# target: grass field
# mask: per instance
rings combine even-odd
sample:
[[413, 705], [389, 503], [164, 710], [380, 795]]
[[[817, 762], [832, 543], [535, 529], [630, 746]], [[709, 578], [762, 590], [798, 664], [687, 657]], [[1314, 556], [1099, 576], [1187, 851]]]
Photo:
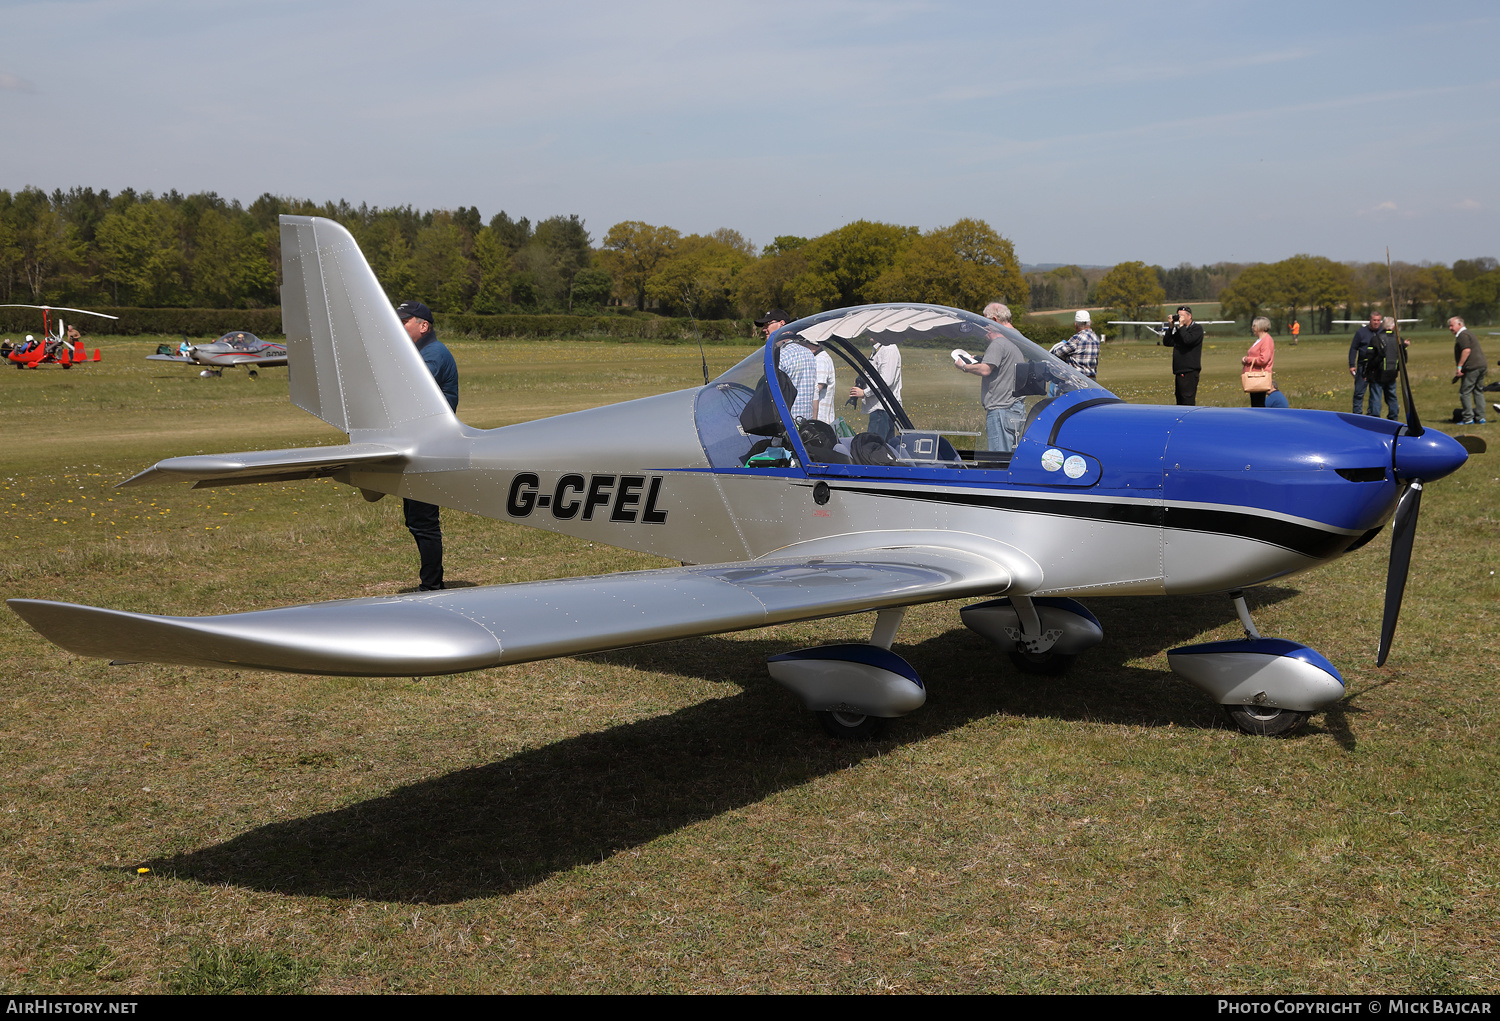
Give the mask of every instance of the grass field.
[[[836, 744], [766, 672], [764, 656], [819, 641], [864, 641], [872, 621], [856, 617], [440, 678], [360, 680], [108, 663], [66, 655], [0, 611], [0, 992], [1058, 992], [1490, 992], [1500, 988], [1500, 812], [1495, 640], [1500, 633], [1500, 485], [1493, 451], [1427, 490], [1405, 610], [1388, 667], [1374, 668], [1387, 537], [1325, 568], [1249, 594], [1261, 632], [1308, 642], [1343, 670], [1350, 695], [1289, 740], [1250, 739], [1226, 728], [1215, 705], [1166, 668], [1166, 648], [1240, 633], [1227, 598], [1091, 599], [1108, 637], [1063, 680], [1019, 676], [944, 603], [912, 610], [896, 644], [930, 684], [929, 704], [871, 745]], [[0, 435], [5, 436], [3, 593], [170, 614], [208, 614], [412, 587], [416, 553], [393, 500], [370, 504], [330, 481], [213, 489], [110, 487], [167, 455], [340, 442], [341, 435], [288, 404], [284, 370], [211, 379], [143, 359], [159, 338], [100, 339], [104, 362], [72, 371], [0, 372]], [[702, 378], [695, 348], [593, 343], [455, 343], [464, 420], [489, 427], [691, 385]], [[658, 560], [449, 511], [444, 517], [450, 578], [480, 585], [659, 565]], [[1278, 345], [1278, 377], [1294, 406], [1348, 410], [1347, 338]], [[1105, 348], [1100, 380], [1131, 401], [1171, 402], [1167, 350], [1129, 343]], [[1412, 357], [1419, 408], [1436, 423], [1456, 404], [1447, 333], [1418, 334]], [[1208, 342], [1201, 403], [1244, 404], [1236, 373], [1249, 338]], [[710, 371], [721, 372], [750, 349], [710, 348]]]

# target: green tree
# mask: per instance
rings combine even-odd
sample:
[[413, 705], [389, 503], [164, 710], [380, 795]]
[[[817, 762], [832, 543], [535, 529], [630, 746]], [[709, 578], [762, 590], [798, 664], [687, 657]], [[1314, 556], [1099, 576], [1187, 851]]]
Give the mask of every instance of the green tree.
[[477, 288], [477, 281], [464, 252], [464, 234], [447, 212], [435, 213], [431, 225], [419, 230], [412, 250], [411, 261], [415, 293], [435, 311], [462, 312], [467, 310], [470, 297]]
[[11, 244], [19, 253], [18, 261], [22, 278], [30, 291], [32, 303], [39, 303], [44, 288], [54, 273], [81, 257], [84, 253], [75, 229], [63, 219], [44, 192], [30, 186], [15, 195], [10, 212]]
[[993, 299], [1007, 303], [1016, 317], [1023, 316], [1031, 291], [1021, 272], [1010, 241], [997, 234], [985, 221], [965, 218], [948, 227], [936, 229], [910, 242], [876, 284], [875, 290], [881, 300], [926, 302], [977, 311]]
[[799, 303], [815, 306], [825, 310], [878, 300], [877, 283], [881, 275], [894, 266], [898, 258], [919, 234], [918, 228], [864, 220], [859, 220], [814, 239], [799, 249], [807, 258], [808, 270], [796, 282], [795, 289]]
[[1165, 299], [1165, 292], [1154, 269], [1139, 260], [1116, 264], [1097, 284], [1093, 298], [1098, 304], [1119, 308], [1126, 318], [1140, 320], [1146, 318], [1148, 313], [1154, 318], [1159, 314], [1159, 307]]
[[480, 230], [474, 241], [473, 254], [478, 270], [478, 285], [472, 306], [474, 312], [484, 314], [495, 314], [503, 311], [510, 301], [511, 277], [513, 266], [512, 252], [493, 228], [487, 227]]
[[555, 296], [567, 310], [571, 311], [575, 278], [580, 271], [590, 266], [593, 258], [591, 237], [585, 228], [584, 222], [575, 213], [565, 217], [559, 214], [537, 223], [534, 240], [546, 251], [553, 272], [559, 281], [560, 289]]
[[647, 284], [648, 296], [670, 308], [681, 309], [694, 318], [721, 318], [731, 310], [736, 292], [736, 275], [753, 261], [745, 245], [736, 245], [724, 240], [717, 233], [709, 236], [691, 235], [680, 240], [675, 251], [661, 262]]
[[672, 228], [649, 225], [641, 221], [623, 221], [611, 227], [603, 239], [599, 262], [612, 274], [621, 297], [634, 300], [638, 310], [644, 310], [647, 296], [647, 283], [656, 271], [658, 264], [674, 250], [680, 238], [679, 232]]
[[133, 202], [106, 215], [97, 232], [103, 281], [110, 287], [118, 304], [121, 300], [147, 307], [171, 303], [182, 290], [182, 271], [185, 260], [181, 244], [179, 214], [168, 202], [151, 199], [148, 194], [143, 200]]
[[[773, 308], [782, 308], [797, 318], [820, 309], [821, 305], [804, 305], [799, 298], [797, 284], [809, 271], [808, 260], [800, 244], [775, 250], [774, 243], [765, 250], [770, 253], [747, 265], [735, 277], [735, 303], [740, 314], [754, 317]], [[778, 243], [787, 239], [777, 238]]]

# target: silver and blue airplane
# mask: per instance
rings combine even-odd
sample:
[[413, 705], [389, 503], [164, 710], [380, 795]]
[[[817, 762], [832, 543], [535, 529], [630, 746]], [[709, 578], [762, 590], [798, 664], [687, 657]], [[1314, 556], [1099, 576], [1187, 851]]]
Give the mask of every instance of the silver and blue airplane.
[[[1367, 543], [1395, 517], [1379, 662], [1388, 655], [1407, 575], [1423, 485], [1456, 471], [1468, 455], [1451, 437], [1421, 427], [1407, 393], [1408, 423], [1320, 411], [1131, 405], [1013, 331], [959, 309], [900, 303], [828, 311], [782, 326], [756, 354], [699, 387], [504, 428], [476, 430], [452, 413], [351, 235], [329, 219], [282, 216], [283, 304], [292, 402], [348, 434], [346, 445], [168, 458], [121, 485], [179, 481], [202, 487], [324, 477], [358, 488], [368, 500], [402, 496], [677, 560], [680, 568], [336, 601], [206, 617], [158, 616], [25, 598], [8, 604], [38, 631], [70, 652], [122, 661], [356, 676], [435, 675], [863, 612], [877, 613], [869, 641], [786, 651], [767, 664], [835, 736], [865, 737], [924, 703], [927, 683], [892, 647], [908, 606], [974, 598], [959, 616], [1024, 670], [1057, 673], [1105, 636], [1081, 600], [1093, 595], [1223, 594], [1234, 601], [1246, 638], [1171, 649], [1169, 666], [1208, 693], [1246, 733], [1286, 734], [1345, 695], [1339, 670], [1307, 645], [1258, 635], [1242, 590], [1319, 566]], [[857, 381], [864, 399], [825, 422], [782, 367], [802, 357], [788, 343], [829, 351], [846, 383]], [[949, 351], [973, 347], [999, 376], [983, 381], [998, 418], [980, 405], [980, 382]], [[896, 344], [901, 378], [886, 380], [865, 350]]]
[[258, 368], [285, 366], [288, 362], [286, 345], [263, 340], [246, 331], [229, 331], [210, 343], [193, 344], [185, 338], [177, 354], [154, 354], [146, 356], [148, 360], [165, 361], [204, 366], [200, 373], [203, 377], [222, 376], [223, 369], [244, 366], [251, 377], [256, 377]]

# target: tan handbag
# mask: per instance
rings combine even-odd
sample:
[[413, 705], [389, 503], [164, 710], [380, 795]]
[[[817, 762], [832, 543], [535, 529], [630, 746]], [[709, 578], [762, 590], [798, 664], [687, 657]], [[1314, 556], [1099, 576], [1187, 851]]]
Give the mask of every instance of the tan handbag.
[[1261, 369], [1250, 369], [1242, 372], [1242, 390], [1246, 393], [1270, 393], [1274, 388], [1272, 372]]

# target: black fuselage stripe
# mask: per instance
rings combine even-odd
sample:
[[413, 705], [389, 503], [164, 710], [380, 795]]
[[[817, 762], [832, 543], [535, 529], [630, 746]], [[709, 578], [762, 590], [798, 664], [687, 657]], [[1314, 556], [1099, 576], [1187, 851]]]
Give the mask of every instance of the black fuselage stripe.
[[832, 486], [833, 491], [957, 505], [1009, 510], [1215, 534], [1228, 534], [1272, 544], [1313, 558], [1324, 558], [1342, 551], [1358, 537], [1341, 532], [1332, 532], [1292, 522], [1237, 512], [1175, 506], [1038, 498], [1024, 498], [990, 494], [910, 491], [843, 486]]

